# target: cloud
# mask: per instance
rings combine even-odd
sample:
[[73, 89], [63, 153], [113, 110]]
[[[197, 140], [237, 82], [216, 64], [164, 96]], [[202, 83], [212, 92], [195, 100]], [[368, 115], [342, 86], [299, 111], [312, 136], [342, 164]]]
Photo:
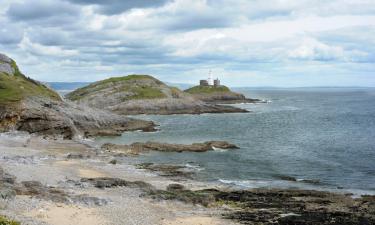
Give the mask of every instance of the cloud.
[[79, 14], [79, 8], [76, 6], [65, 2], [48, 0], [28, 0], [26, 1], [18, 2], [10, 4], [8, 11], [7, 9], [7, 14], [10, 19], [17, 21], [22, 21], [39, 20], [44, 19], [61, 17], [70, 16], [74, 16]]
[[108, 15], [119, 14], [134, 8], [147, 8], [158, 7], [163, 5], [169, 1], [170, 0], [129, 0], [131, 1], [125, 0], [73, 0], [67, 0], [73, 3], [76, 3], [86, 5], [94, 5], [97, 7], [99, 12]]
[[151, 73], [163, 79], [193, 83], [210, 68], [222, 75], [228, 84], [257, 83], [264, 85], [268, 82], [284, 82], [289, 84], [292, 76], [334, 74], [356, 78], [354, 74], [370, 76], [370, 71], [375, 71], [375, 2], [371, 0], [343, 0], [321, 1], [299, 0], [143, 0], [132, 1], [110, 0], [3, 0], [0, 3], [0, 51], [8, 54], [17, 60], [25, 72], [36, 79], [47, 80], [83, 80], [87, 81], [100, 79], [113, 75], [120, 75], [130, 73]]
[[289, 51], [288, 55], [291, 59], [306, 60], [329, 61], [335, 61], [333, 60], [342, 61], [358, 61], [367, 57], [368, 53], [362, 51], [356, 50], [345, 50], [340, 46], [336, 46], [328, 45], [317, 40], [310, 38], [305, 38], [302, 43], [299, 47], [293, 50]]
[[29, 39], [28, 37], [24, 37], [22, 41], [20, 42], [19, 46], [23, 51], [36, 55], [43, 56], [47, 56], [62, 57], [77, 56], [80, 52], [76, 50], [71, 50], [60, 48], [62, 47], [54, 46], [46, 46], [36, 43], [32, 43]]
[[22, 29], [17, 28], [19, 27], [9, 25], [9, 23], [0, 21], [0, 45], [8, 45], [15, 44], [19, 43], [22, 39], [23, 37], [23, 33]]

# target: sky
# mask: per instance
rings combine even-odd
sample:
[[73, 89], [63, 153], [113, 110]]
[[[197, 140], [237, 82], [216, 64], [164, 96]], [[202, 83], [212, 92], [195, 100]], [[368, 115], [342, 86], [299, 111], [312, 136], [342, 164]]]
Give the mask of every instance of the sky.
[[37, 80], [46, 81], [76, 82], [80, 81], [89, 82], [116, 76], [131, 74], [149, 74], [168, 82], [193, 84], [207, 77], [209, 70], [225, 84], [229, 86], [267, 86], [290, 87], [317, 86], [375, 86], [375, 0], [177, 0], [0, 0], [0, 52], [6, 54], [16, 60], [23, 73]]

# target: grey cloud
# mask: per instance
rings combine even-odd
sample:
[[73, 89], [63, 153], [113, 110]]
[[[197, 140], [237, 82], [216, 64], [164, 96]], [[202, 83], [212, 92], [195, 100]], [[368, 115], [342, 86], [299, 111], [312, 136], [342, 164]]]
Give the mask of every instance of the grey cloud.
[[39, 20], [51, 18], [56, 18], [56, 22], [62, 21], [57, 18], [72, 16], [77, 16], [80, 12], [79, 7], [72, 4], [66, 2], [45, 0], [29, 0], [22, 2], [16, 3], [12, 3], [6, 13], [8, 17], [12, 20], [17, 21], [23, 21], [27, 22], [31, 20]]
[[16, 44], [20, 42], [22, 40], [23, 36], [23, 30], [16, 26], [9, 26], [9, 24], [7, 23], [1, 23], [0, 21], [0, 44], [8, 45], [12, 44]]
[[99, 8], [99, 12], [105, 14], [111, 15], [121, 13], [125, 11], [129, 10], [133, 8], [143, 8], [158, 7], [163, 5], [170, 1], [171, 0], [68, 0], [69, 2], [87, 5], [97, 5]]

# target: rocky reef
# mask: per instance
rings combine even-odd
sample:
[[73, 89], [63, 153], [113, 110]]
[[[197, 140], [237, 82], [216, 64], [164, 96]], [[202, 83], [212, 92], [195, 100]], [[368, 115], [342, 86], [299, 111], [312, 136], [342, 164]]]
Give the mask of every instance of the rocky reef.
[[149, 75], [131, 75], [127, 76], [111, 78], [91, 84], [70, 93], [65, 97], [80, 104], [102, 109], [106, 109], [115, 113], [123, 115], [146, 114], [190, 114], [213, 113], [221, 113], [246, 112], [246, 110], [233, 107], [211, 104], [201, 101], [195, 98], [188, 93], [181, 91], [177, 88], [169, 86]]
[[207, 103], [218, 104], [227, 104], [248, 103], [260, 103], [264, 101], [257, 99], [246, 98], [243, 94], [234, 92], [229, 89], [228, 87], [222, 85], [220, 86], [195, 86], [184, 91], [185, 92], [191, 94], [195, 99], [200, 100]]
[[39, 82], [27, 77], [21, 73], [15, 62], [7, 56], [0, 54], [0, 132], [15, 130], [25, 131], [46, 136], [59, 137], [70, 139], [74, 137], [84, 137], [100, 135], [118, 135], [125, 131], [132, 130], [142, 130], [149, 131], [153, 130], [154, 125], [152, 122], [133, 119], [128, 118], [97, 109], [94, 110], [88, 107], [80, 106], [74, 103], [64, 100], [55, 92], [43, 84]]
[[224, 141], [210, 141], [202, 143], [194, 143], [189, 145], [185, 144], [176, 144], [153, 142], [146, 142], [144, 143], [138, 142], [128, 145], [119, 145], [110, 143], [102, 144], [101, 149], [106, 151], [122, 153], [132, 155], [136, 155], [142, 152], [154, 151], [171, 152], [203, 152], [215, 150], [215, 148], [224, 149], [236, 149], [239, 147], [233, 144]]
[[305, 190], [279, 189], [226, 190], [214, 189], [188, 190], [182, 184], [171, 184], [167, 186], [166, 190], [158, 189], [151, 185], [142, 181], [128, 181], [117, 178], [101, 177], [103, 178], [83, 178], [79, 182], [89, 183], [98, 188], [105, 189], [103, 188], [125, 187], [138, 188], [144, 192], [143, 196], [158, 200], [181, 201], [189, 204], [200, 205], [211, 208], [225, 208], [226, 212], [222, 213], [223, 218], [234, 220], [242, 224], [251, 224], [264, 225], [279, 224], [286, 225], [290, 224], [297, 225], [313, 225], [317, 224], [326, 225], [359, 225], [357, 224], [369, 225], [375, 223], [375, 196], [363, 196], [360, 198], [353, 198], [349, 195], [338, 194], [321, 191]]

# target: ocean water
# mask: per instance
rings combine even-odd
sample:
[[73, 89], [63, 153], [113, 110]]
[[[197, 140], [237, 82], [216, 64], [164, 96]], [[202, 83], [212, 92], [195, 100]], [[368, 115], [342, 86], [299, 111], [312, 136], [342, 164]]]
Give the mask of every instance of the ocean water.
[[[268, 104], [240, 104], [236, 106], [253, 111], [251, 113], [225, 114], [184, 115], [152, 116], [144, 115], [137, 118], [153, 120], [160, 125], [160, 131], [154, 133], [126, 132], [120, 137], [96, 139], [97, 143], [109, 142], [127, 144], [134, 142], [154, 141], [176, 143], [185, 143], [202, 142], [212, 140], [225, 140], [240, 146], [240, 149], [231, 151], [214, 151], [203, 153], [166, 153], [154, 152], [127, 160], [132, 163], [147, 162], [177, 164], [183, 164], [189, 166], [197, 172], [196, 179], [227, 184], [245, 188], [262, 187], [279, 187], [319, 189], [327, 189], [335, 191], [349, 191], [353, 193], [375, 193], [375, 89], [367, 88], [317, 88], [295, 89], [248, 89], [238, 90], [250, 97], [270, 100]], [[289, 181], [284, 177], [293, 177], [298, 181]]]

